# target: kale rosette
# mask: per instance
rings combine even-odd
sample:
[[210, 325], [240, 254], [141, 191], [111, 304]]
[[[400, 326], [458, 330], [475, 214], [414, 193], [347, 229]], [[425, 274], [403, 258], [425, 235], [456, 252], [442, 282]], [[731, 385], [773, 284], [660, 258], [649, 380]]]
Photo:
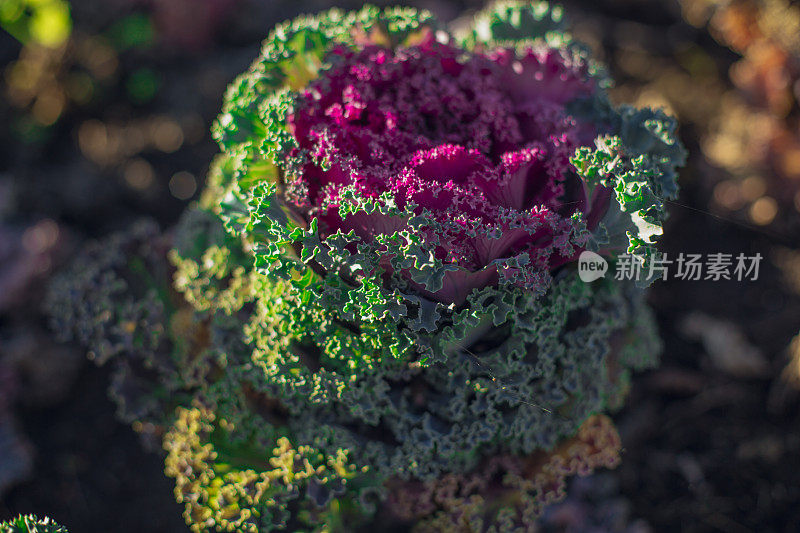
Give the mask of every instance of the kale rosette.
[[[655, 365], [660, 347], [641, 286], [608, 278], [585, 284], [577, 276], [577, 256], [590, 249], [613, 263], [622, 253], [631, 254], [645, 272], [656, 256], [667, 200], [677, 195], [676, 168], [685, 158], [671, 118], [656, 110], [611, 106], [604, 72], [564, 30], [560, 10], [541, 3], [501, 3], [478, 15], [468, 30], [451, 35], [424, 11], [367, 7], [356, 13], [333, 11], [288, 22], [274, 29], [252, 67], [231, 85], [213, 132], [221, 147], [202, 197], [169, 237], [174, 246], [168, 255], [150, 227], [95, 249], [50, 295], [58, 329], [87, 343], [101, 362], [115, 361], [115, 396], [136, 428], [163, 438], [169, 475], [176, 479], [176, 494], [194, 531], [351, 531], [377, 524], [418, 531], [529, 531], [543, 506], [563, 495], [565, 477], [617, 464], [621, 442], [607, 413], [623, 401], [632, 371]], [[174, 283], [163, 281], [172, 268]]]

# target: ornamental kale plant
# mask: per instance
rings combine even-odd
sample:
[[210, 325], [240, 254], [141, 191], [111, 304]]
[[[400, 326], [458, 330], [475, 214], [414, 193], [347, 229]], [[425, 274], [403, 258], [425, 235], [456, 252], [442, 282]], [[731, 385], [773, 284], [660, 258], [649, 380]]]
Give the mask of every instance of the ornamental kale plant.
[[577, 257], [590, 249], [613, 263], [621, 253], [633, 254], [644, 272], [657, 256], [656, 244], [665, 215], [664, 200], [677, 196], [676, 167], [685, 160], [672, 120], [660, 111], [611, 106], [604, 72], [564, 30], [560, 9], [541, 3], [503, 3], [480, 14], [464, 34], [451, 35], [424, 11], [367, 7], [351, 14], [335, 10], [285, 23], [273, 31], [251, 69], [230, 86], [213, 133], [221, 148], [201, 199], [166, 236], [147, 223], [88, 250], [52, 288], [48, 302], [58, 331], [87, 345], [94, 360], [115, 365], [112, 389], [122, 416], [142, 432], [163, 442], [167, 470], [192, 531], [354, 531], [371, 526], [401, 531], [530, 531], [543, 506], [563, 496], [565, 477], [617, 464], [622, 443], [607, 413], [622, 403], [633, 371], [655, 365], [660, 346], [642, 288], [610, 278], [584, 284], [577, 275]]

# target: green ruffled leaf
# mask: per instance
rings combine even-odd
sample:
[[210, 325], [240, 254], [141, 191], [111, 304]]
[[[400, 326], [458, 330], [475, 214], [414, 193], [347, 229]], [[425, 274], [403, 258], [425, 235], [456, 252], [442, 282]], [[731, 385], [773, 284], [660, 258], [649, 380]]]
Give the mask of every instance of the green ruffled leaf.
[[34, 515], [21, 515], [14, 519], [0, 523], [0, 533], [68, 533], [66, 528], [56, 523], [48, 517], [40, 518]]
[[529, 2], [512, 0], [497, 2], [480, 12], [474, 19], [470, 34], [464, 38], [465, 43], [474, 45], [478, 43], [491, 48], [499, 46], [516, 46], [526, 43], [534, 44], [538, 41], [544, 41], [548, 46], [559, 47], [570, 42], [571, 38], [566, 32], [563, 8], [558, 5], [552, 5], [546, 2]]
[[[589, 191], [600, 185], [612, 189], [616, 203], [612, 205], [592, 239], [592, 248], [612, 250], [619, 246], [621, 235], [628, 237], [624, 252], [634, 256], [646, 272], [653, 261], [658, 259], [657, 239], [663, 234], [663, 224], [667, 217], [665, 201], [677, 199], [677, 168], [685, 163], [686, 153], [676, 137], [676, 121], [659, 110], [623, 108], [610, 120], [620, 135], [598, 137], [595, 148], [580, 147], [571, 160]], [[653, 279], [649, 279], [644, 283], [649, 284]]]

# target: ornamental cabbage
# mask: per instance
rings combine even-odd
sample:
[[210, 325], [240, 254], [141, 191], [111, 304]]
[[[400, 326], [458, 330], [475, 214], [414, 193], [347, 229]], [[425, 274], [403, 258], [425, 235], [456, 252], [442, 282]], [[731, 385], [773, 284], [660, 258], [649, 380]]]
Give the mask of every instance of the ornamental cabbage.
[[591, 249], [613, 263], [621, 253], [631, 254], [644, 270], [659, 256], [655, 246], [665, 216], [664, 201], [677, 195], [676, 168], [685, 159], [672, 120], [659, 111], [616, 108], [607, 101], [605, 73], [563, 29], [560, 10], [541, 3], [503, 3], [485, 11], [463, 35], [451, 35], [424, 11], [367, 7], [351, 14], [335, 10], [285, 23], [273, 31], [251, 69], [232, 84], [213, 132], [223, 151], [215, 161], [201, 200], [166, 237], [147, 224], [92, 248], [52, 287], [49, 303], [58, 332], [87, 344], [95, 360], [116, 367], [112, 389], [123, 417], [145, 434], [163, 439], [167, 474], [176, 479], [176, 496], [193, 531], [352, 531], [368, 527], [408, 531], [529, 531], [545, 505], [563, 496], [566, 476], [617, 465], [622, 442], [606, 412], [622, 404], [632, 371], [654, 366], [660, 347], [641, 287], [625, 280], [603, 279], [584, 284], [577, 275], [577, 255]]

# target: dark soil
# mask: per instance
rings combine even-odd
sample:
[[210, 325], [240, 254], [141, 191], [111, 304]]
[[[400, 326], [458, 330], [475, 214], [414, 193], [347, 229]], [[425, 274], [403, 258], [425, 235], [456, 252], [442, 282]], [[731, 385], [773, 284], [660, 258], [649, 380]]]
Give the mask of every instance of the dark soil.
[[133, 430], [115, 420], [115, 407], [106, 395], [109, 373], [86, 362], [70, 393], [62, 403], [46, 409], [36, 410], [22, 410], [19, 414], [25, 432], [36, 448], [35, 477], [11, 491], [0, 506], [0, 514], [4, 519], [18, 512], [30, 512], [55, 517], [72, 532], [175, 532], [187, 530], [181, 516], [182, 508], [174, 499], [172, 481], [163, 474], [163, 460], [159, 454], [147, 452]]

